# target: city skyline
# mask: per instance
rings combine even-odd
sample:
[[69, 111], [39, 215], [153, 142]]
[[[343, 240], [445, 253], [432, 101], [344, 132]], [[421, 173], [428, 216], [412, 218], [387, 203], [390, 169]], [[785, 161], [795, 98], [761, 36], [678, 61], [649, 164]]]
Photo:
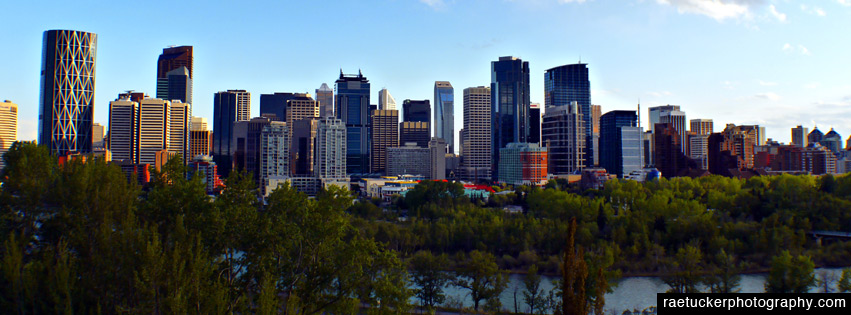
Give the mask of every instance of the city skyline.
[[[38, 77], [42, 32], [52, 29], [71, 29], [98, 34], [98, 58], [94, 121], [106, 125], [109, 103], [117, 94], [130, 89], [155, 95], [157, 56], [169, 45], [192, 45], [195, 49], [193, 115], [211, 119], [214, 92], [242, 88], [253, 94], [252, 103], [259, 104], [259, 95], [276, 92], [310, 92], [323, 83], [332, 84], [340, 69], [361, 69], [377, 88], [370, 92], [376, 100], [379, 86], [389, 88], [397, 99], [432, 99], [434, 80], [447, 80], [458, 89], [489, 84], [488, 63], [501, 56], [517, 56], [530, 63], [531, 102], [543, 103], [543, 74], [545, 69], [578, 62], [588, 63], [593, 103], [602, 105], [604, 112], [619, 109], [633, 109], [640, 98], [643, 108], [667, 104], [681, 104], [690, 117], [714, 119], [719, 127], [727, 123], [766, 125], [768, 137], [789, 143], [789, 129], [799, 125], [849, 134], [851, 100], [848, 79], [839, 76], [850, 67], [843, 55], [849, 44], [832, 40], [831, 29], [843, 30], [851, 8], [837, 1], [819, 3], [819, 8], [802, 1], [722, 2], [713, 8], [698, 0], [607, 3], [600, 1], [506, 1], [487, 7], [485, 2], [421, 1], [376, 1], [382, 8], [375, 13], [351, 3], [338, 3], [322, 8], [309, 4], [250, 4], [234, 7], [224, 4], [181, 3], [186, 21], [162, 26], [127, 23], [119, 12], [154, 12], [159, 4], [139, 6], [109, 3], [90, 10], [68, 4], [38, 5], [27, 3], [8, 3], [1, 5], [5, 12], [18, 12], [0, 23], [4, 39], [17, 43], [16, 49], [1, 52], [7, 74], [0, 82], [0, 98], [20, 104], [19, 140], [30, 140], [38, 138]], [[429, 47], [399, 56], [381, 50], [376, 45], [332, 33], [340, 24], [326, 21], [344, 18], [347, 11], [360, 10], [366, 15], [357, 29], [370, 36], [385, 36], [403, 47], [447, 35], [448, 52]], [[207, 22], [234, 12], [264, 17], [273, 12], [298, 9], [305, 13], [279, 26], [266, 25], [261, 17], [243, 24]], [[284, 50], [287, 42], [262, 40], [268, 35], [291, 29], [295, 24], [311, 33], [284, 33], [294, 37], [316, 37], [322, 44], [302, 51]], [[504, 29], [481, 30], [497, 24], [511, 13], [542, 21], [536, 25], [509, 23]], [[220, 37], [245, 33], [249, 46], [223, 44]], [[329, 41], [351, 46], [353, 52], [333, 51]], [[374, 13], [388, 18], [379, 23], [369, 20]], [[326, 14], [322, 23], [306, 18]], [[455, 132], [461, 129], [460, 119], [455, 119]], [[461, 106], [455, 106], [455, 116], [461, 117]], [[93, 15], [90, 19], [79, 20], [82, 13]], [[255, 105], [250, 116], [260, 115]], [[643, 112], [642, 127], [648, 121]]]

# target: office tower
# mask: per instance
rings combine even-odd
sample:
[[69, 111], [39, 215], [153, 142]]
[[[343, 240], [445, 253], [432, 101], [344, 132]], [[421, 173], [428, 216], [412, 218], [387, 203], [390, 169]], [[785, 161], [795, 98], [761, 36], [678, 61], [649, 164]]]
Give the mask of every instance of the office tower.
[[163, 49], [163, 53], [159, 55], [157, 64], [158, 96], [160, 93], [160, 80], [166, 80], [170, 71], [184, 67], [188, 70], [189, 76], [192, 77], [193, 73], [193, 65], [194, 59], [192, 46], [178, 46], [176, 47], [168, 47]]
[[175, 100], [170, 103], [168, 138], [169, 137], [167, 148], [169, 152], [180, 155], [184, 164], [190, 160], [189, 143], [190, 131], [189, 127], [191, 114], [190, 113], [190, 104], [180, 102], [179, 100]]
[[636, 111], [620, 110], [615, 110], [602, 115], [600, 119], [600, 136], [599, 145], [600, 167], [604, 168], [611, 174], [616, 174], [620, 179], [634, 171], [642, 170], [644, 165], [643, 156], [643, 129], [638, 126], [638, 117]]
[[807, 142], [810, 143], [817, 143], [822, 141], [824, 136], [824, 135], [820, 130], [819, 131], [817, 126], [815, 126], [813, 130], [807, 136]]
[[290, 170], [289, 148], [290, 144], [289, 137], [289, 131], [285, 122], [271, 121], [267, 124], [263, 124], [260, 133], [260, 154], [259, 167], [260, 191], [265, 191], [270, 179], [279, 179], [288, 177]]
[[0, 103], [0, 172], [5, 166], [5, 160], [2, 158], [14, 142], [17, 141], [17, 124], [18, 105], [8, 100], [6, 100]]
[[680, 110], [680, 106], [676, 105], [664, 105], [666, 106], [649, 107], [649, 119], [651, 126], [655, 126], [658, 123], [667, 123], [671, 124], [671, 127], [675, 129], [680, 136], [680, 141], [678, 142], [681, 147], [681, 151], [688, 156], [688, 151], [686, 121], [685, 113]]
[[[145, 164], [156, 165], [157, 152], [168, 149], [170, 137], [169, 129], [171, 102], [164, 100], [153, 98], [147, 98], [140, 101], [139, 106], [139, 116], [137, 122], [138, 126], [135, 128], [137, 133], [137, 164]], [[114, 153], [113, 158], [117, 158]]]
[[660, 171], [662, 176], [666, 178], [670, 178], [678, 176], [689, 168], [689, 159], [683, 154], [681, 140], [678, 130], [670, 123], [655, 123], [653, 133], [654, 139], [653, 143], [655, 147], [653, 151], [656, 168]]
[[530, 143], [509, 143], [506, 147], [499, 149], [502, 151], [500, 155], [504, 158], [502, 162], [499, 166], [499, 171], [498, 182], [517, 186], [524, 185], [542, 185], [546, 183], [548, 171], [548, 157], [547, 148], [540, 147], [536, 144]]
[[529, 121], [530, 131], [528, 139], [529, 143], [541, 144], [541, 127], [542, 121], [541, 108], [539, 103], [531, 103], [529, 110]]
[[342, 120], [334, 118], [324, 117], [319, 120], [317, 130], [316, 143], [315, 164], [314, 168], [315, 176], [321, 180], [340, 180], [346, 178], [347, 170], [346, 138], [347, 134], [346, 124]]
[[709, 171], [714, 174], [729, 176], [731, 175], [730, 169], [742, 170], [745, 169], [752, 169], [754, 166], [754, 149], [756, 142], [757, 128], [754, 126], [737, 126], [733, 124], [728, 124], [721, 133], [714, 133], [709, 136], [707, 148]]
[[489, 87], [480, 86], [463, 89], [463, 129], [461, 141], [461, 150], [463, 158], [462, 165], [462, 172], [466, 180], [476, 181], [491, 180], [492, 159], [491, 148], [492, 143], [491, 116], [491, 92]]
[[265, 187], [261, 180], [261, 161], [263, 152], [262, 145], [262, 134], [264, 127], [269, 126], [272, 121], [267, 118], [261, 117], [257, 117], [247, 121], [240, 121], [233, 123], [233, 135], [231, 139], [231, 155], [233, 159], [233, 171], [243, 171], [253, 175], [253, 179], [258, 187]]
[[792, 145], [794, 145], [802, 148], [807, 146], [808, 142], [807, 143], [808, 128], [799, 125], [796, 127], [791, 129], [791, 133]]
[[39, 144], [47, 147], [53, 155], [63, 156], [70, 152], [87, 153], [92, 151], [91, 127], [93, 123], [97, 34], [70, 30], [50, 30], [44, 32], [40, 83]]
[[191, 118], [190, 126], [190, 130], [195, 131], [209, 131], [208, 126], [207, 119], [203, 117], [199, 117], [193, 116]]
[[376, 173], [383, 173], [386, 171], [387, 155], [387, 148], [399, 146], [399, 135], [398, 110], [373, 110], [371, 117], [372, 121], [371, 124], [373, 128], [371, 146], [371, 172]]
[[212, 153], [214, 161], [217, 165], [219, 174], [223, 179], [229, 176], [233, 163], [231, 154], [234, 149], [231, 147], [233, 134], [233, 126], [235, 122], [239, 121], [238, 116], [240, 103], [244, 102], [244, 99], [248, 93], [242, 90], [230, 90], [226, 91], [218, 92], [214, 95], [213, 136], [213, 144]]
[[344, 75], [341, 70], [339, 78], [336, 82], [335, 108], [336, 118], [342, 120], [346, 127], [346, 166], [348, 174], [369, 173], [370, 127], [369, 115], [370, 101], [370, 85], [368, 79], [359, 72], [358, 75]]
[[689, 131], [689, 150], [690, 154], [689, 157], [697, 163], [700, 168], [704, 170], [708, 170], [708, 144], [709, 134], [698, 134], [693, 131]]
[[293, 131], [294, 122], [300, 120], [308, 118], [309, 119], [318, 119], [320, 115], [320, 104], [307, 93], [294, 93], [292, 97], [287, 100], [285, 119], [290, 130], [289, 139], [293, 139], [292, 129]]
[[[260, 94], [260, 117], [265, 117], [275, 121], [286, 121], [287, 105], [288, 101], [297, 97], [297, 93], [287, 93], [277, 92], [273, 94]], [[303, 96], [306, 94], [298, 93], [298, 94]]]
[[826, 148], [835, 154], [839, 154], [842, 149], [842, 139], [840, 135], [832, 128], [828, 133], [824, 135], [823, 139], [819, 142], [822, 146]]
[[496, 180], [499, 161], [500, 149], [513, 142], [527, 142], [529, 137], [528, 112], [530, 103], [529, 76], [529, 63], [518, 58], [510, 57], [500, 57], [499, 60], [491, 63], [491, 76], [492, 130], [492, 177]]
[[293, 127], [288, 128], [292, 137], [288, 136], [290, 143], [290, 165], [292, 177], [309, 177], [313, 175], [314, 159], [314, 154], [315, 150], [314, 145], [318, 127], [318, 117], [307, 117], [292, 122]]
[[379, 100], [378, 109], [383, 110], [396, 110], [396, 101], [386, 88], [384, 88], [379, 91]]
[[835, 155], [829, 148], [822, 146], [817, 143], [813, 143], [804, 148], [802, 155], [802, 170], [814, 175], [832, 174], [836, 174], [837, 161]]
[[92, 123], [92, 145], [93, 149], [102, 149], [106, 148], [105, 145], [105, 130], [104, 126], [98, 123]]
[[714, 132], [713, 127], [713, 119], [690, 119], [690, 131], [694, 131], [696, 135], [706, 135], [710, 134]]
[[548, 149], [548, 171], [555, 175], [565, 175], [572, 174], [586, 167], [585, 126], [578, 102], [568, 105], [549, 107], [543, 117], [542, 132], [542, 145]]
[[212, 133], [208, 130], [190, 130], [190, 141], [189, 158], [193, 159], [199, 155], [209, 155], [211, 150], [212, 144]]
[[413, 100], [407, 99], [403, 101], [403, 122], [421, 122], [430, 123], [430, 119], [431, 109], [429, 100]]
[[590, 84], [589, 75], [589, 71], [587, 64], [577, 63], [551, 68], [546, 71], [544, 80], [545, 88], [545, 108], [548, 109], [552, 107], [569, 105], [573, 102], [577, 102], [583, 120], [585, 133], [585, 166], [592, 166], [598, 164], [594, 158], [595, 154], [593, 144], [593, 126], [594, 120], [592, 118]]
[[445, 179], [446, 167], [446, 150], [447, 144], [445, 140], [441, 138], [434, 137], [428, 142], [429, 156], [429, 178], [433, 180], [441, 180]]
[[413, 143], [420, 147], [426, 148], [431, 137], [429, 137], [429, 126], [427, 122], [412, 122], [406, 121], [399, 124], [399, 143], [402, 144], [410, 142]]
[[412, 175], [419, 175], [430, 179], [431, 174], [431, 149], [419, 146], [412, 142], [407, 142], [398, 147], [387, 148], [387, 165], [386, 176]]
[[447, 145], [447, 153], [454, 153], [455, 146], [454, 125], [454, 89], [449, 81], [435, 81], [434, 90], [434, 102], [435, 106], [434, 117], [434, 136], [445, 140]]
[[192, 103], [192, 80], [187, 67], [182, 66], [166, 73], [166, 78], [162, 79], [158, 78], [157, 85], [157, 90], [156, 97], [161, 99], [170, 100], [179, 100], [184, 103]]
[[108, 141], [113, 160], [126, 160], [132, 163], [138, 163], [138, 138], [137, 133], [139, 113], [139, 102], [131, 100], [130, 95], [120, 96], [114, 101], [110, 102], [109, 119], [109, 132]]
[[591, 151], [593, 155], [591, 160], [596, 164], [594, 165], [599, 165], [600, 157], [600, 148], [599, 144], [600, 136], [600, 118], [602, 114], [601, 109], [602, 111], [601, 105], [590, 105], [592, 123], [591, 126], [592, 129], [591, 134]]
[[334, 94], [333, 90], [329, 88], [327, 84], [323, 83], [322, 84], [319, 89], [315, 89], [316, 100], [319, 101], [321, 109], [320, 110], [320, 117], [334, 117]]

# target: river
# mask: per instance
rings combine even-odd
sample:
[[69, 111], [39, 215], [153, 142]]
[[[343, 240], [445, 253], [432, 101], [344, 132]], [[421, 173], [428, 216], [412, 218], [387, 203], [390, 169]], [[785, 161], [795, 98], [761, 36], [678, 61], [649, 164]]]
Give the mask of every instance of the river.
[[[670, 288], [658, 277], [627, 277], [620, 279], [612, 292], [605, 295], [606, 304], [605, 308], [607, 314], [620, 314], [625, 310], [637, 309], [642, 310], [650, 306], [656, 306], [656, 294], [666, 292]], [[529, 310], [522, 300], [522, 293], [524, 289], [523, 279], [525, 275], [512, 273], [509, 277], [509, 283], [507, 288], [500, 297], [504, 309], [514, 311], [514, 288], [517, 287], [517, 304], [521, 312]], [[759, 293], [764, 292], [764, 285], [767, 274], [742, 274], [739, 288], [742, 293]], [[452, 299], [461, 300], [466, 307], [472, 306], [468, 291], [452, 286], [448, 286], [443, 290], [447, 297], [447, 301]], [[818, 268], [815, 272], [817, 278], [822, 271], [833, 273], [837, 282], [841, 274], [843, 268]], [[541, 286], [547, 294], [553, 288], [552, 281], [556, 278], [543, 276]], [[813, 288], [810, 292], [821, 292], [821, 288]], [[836, 291], [836, 283], [833, 283], [833, 290]]]

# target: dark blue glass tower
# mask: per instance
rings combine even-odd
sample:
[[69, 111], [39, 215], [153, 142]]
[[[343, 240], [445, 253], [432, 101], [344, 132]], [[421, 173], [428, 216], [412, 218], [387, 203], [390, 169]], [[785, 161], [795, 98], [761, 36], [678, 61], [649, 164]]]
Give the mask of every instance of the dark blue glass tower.
[[335, 109], [336, 117], [344, 122], [346, 126], [346, 174], [364, 174], [370, 172], [370, 119], [369, 115], [370, 103], [370, 83], [360, 72], [356, 75], [344, 75], [341, 70], [339, 78], [336, 82]]
[[403, 101], [403, 122], [423, 122], [430, 123], [430, 118], [431, 108], [429, 100], [411, 100], [407, 99]]
[[599, 165], [604, 168], [611, 174], [615, 174], [622, 177], [632, 171], [640, 169], [643, 165], [642, 154], [642, 137], [643, 133], [637, 125], [637, 115], [636, 111], [620, 110], [615, 110], [600, 116]]
[[233, 125], [237, 120], [237, 112], [238, 94], [231, 91], [223, 91], [215, 94], [214, 99], [213, 138], [213, 147], [212, 149], [213, 159], [217, 166], [217, 172], [222, 177], [228, 177], [231, 170], [233, 162], [231, 154], [231, 139], [233, 135]]
[[498, 61], [492, 62], [491, 73], [492, 82], [491, 87], [492, 133], [492, 177], [495, 181], [498, 173], [499, 155], [500, 149], [513, 142], [527, 142], [529, 135], [529, 119], [528, 114], [530, 105], [529, 70], [529, 63], [518, 58], [510, 57], [500, 57]]
[[[589, 75], [587, 64], [578, 63], [576, 64], [565, 65], [549, 69], [545, 73], [545, 106], [547, 109], [553, 107], [570, 105], [573, 101], [577, 102], [581, 114], [587, 131], [592, 130], [591, 108], [591, 99]], [[593, 161], [593, 137], [591, 132], [587, 132], [585, 141], [586, 155], [586, 165], [591, 166], [595, 165], [597, 161]]]
[[266, 117], [274, 121], [286, 121], [287, 101], [295, 98], [296, 97], [294, 93], [276, 93], [272, 94], [261, 94], [260, 99], [260, 117]]

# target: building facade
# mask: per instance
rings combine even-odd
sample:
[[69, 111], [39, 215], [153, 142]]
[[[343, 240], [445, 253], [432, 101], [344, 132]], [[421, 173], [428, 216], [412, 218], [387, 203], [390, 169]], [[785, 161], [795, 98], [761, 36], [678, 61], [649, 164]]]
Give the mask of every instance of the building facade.
[[81, 153], [88, 153], [92, 151], [91, 129], [93, 124], [97, 34], [71, 30], [50, 30], [44, 32], [40, 84], [41, 82], [39, 116], [39, 144], [47, 147], [53, 155], [62, 156], [72, 152]]
[[463, 89], [463, 125], [461, 141], [462, 169], [462, 178], [475, 182], [491, 179], [492, 162], [491, 145], [492, 140], [491, 119], [491, 92], [489, 87], [480, 86]]
[[10, 148], [13, 143], [17, 141], [18, 109], [18, 105], [8, 100], [6, 100], [0, 103], [0, 172], [5, 166], [5, 162], [2, 157]]
[[587, 64], [579, 63], [556, 67], [546, 70], [544, 79], [545, 91], [545, 108], [548, 109], [552, 107], [569, 105], [573, 102], [577, 102], [579, 110], [581, 114], [584, 125], [585, 135], [585, 151], [586, 160], [585, 165], [595, 165], [597, 162], [593, 159], [595, 155], [593, 144], [593, 121], [592, 117], [589, 72]]
[[370, 97], [370, 82], [360, 72], [356, 75], [344, 75], [341, 70], [339, 78], [336, 82], [335, 108], [336, 118], [342, 120], [346, 126], [346, 165], [348, 174], [355, 174], [368, 173], [370, 169], [369, 161], [370, 139], [370, 123], [369, 119]]
[[412, 175], [417, 175], [427, 177], [431, 175], [430, 149], [427, 147], [421, 147], [413, 143], [410, 142], [401, 144], [402, 146], [390, 148], [387, 149], [387, 167], [386, 176]]
[[402, 144], [410, 142], [414, 143], [418, 146], [424, 148], [428, 147], [428, 142], [430, 141], [429, 132], [429, 126], [428, 122], [410, 122], [406, 121], [399, 124], [399, 143]]
[[441, 180], [446, 179], [446, 152], [447, 144], [445, 140], [434, 136], [428, 143], [429, 153], [429, 178], [433, 180]]
[[805, 147], [808, 145], [807, 138], [808, 132], [808, 128], [799, 125], [796, 127], [791, 129], [791, 134], [792, 144], [799, 147]]
[[430, 123], [431, 108], [429, 100], [413, 100], [407, 99], [403, 101], [403, 117], [402, 122], [421, 122]]
[[260, 186], [261, 191], [266, 191], [267, 185], [269, 185], [269, 179], [279, 179], [288, 177], [290, 173], [290, 165], [289, 148], [290, 144], [289, 137], [289, 129], [286, 122], [271, 121], [267, 124], [262, 126], [260, 137], [260, 164], [259, 168], [260, 178]]
[[608, 112], [600, 117], [600, 137], [599, 144], [600, 166], [606, 169], [608, 173], [622, 178], [632, 172], [643, 169], [644, 164], [643, 155], [643, 128], [638, 126], [638, 117], [636, 111], [615, 110]]
[[332, 89], [328, 87], [327, 83], [322, 83], [319, 89], [315, 90], [316, 99], [320, 104], [320, 117], [334, 117], [334, 93]]
[[232, 143], [234, 122], [240, 121], [239, 112], [240, 104], [245, 102], [243, 99], [251, 96], [243, 90], [229, 90], [227, 91], [217, 92], [214, 96], [213, 131], [213, 143], [212, 154], [218, 170], [221, 177], [227, 178], [232, 168], [233, 162], [231, 154], [233, 152]]
[[310, 117], [292, 121], [293, 126], [287, 129], [292, 130], [291, 137], [288, 138], [290, 143], [290, 175], [294, 177], [307, 177], [312, 176], [314, 164], [315, 152], [315, 140], [318, 129], [318, 118]]
[[547, 149], [531, 143], [510, 143], [506, 147], [501, 149], [501, 155], [504, 159], [503, 163], [500, 163], [498, 181], [502, 183], [518, 186], [521, 185], [542, 185], [546, 183], [548, 171], [547, 169], [548, 161]]
[[530, 131], [529, 136], [527, 142], [536, 144], [541, 145], [541, 134], [542, 120], [541, 105], [538, 103], [531, 103], [529, 110], [529, 121]]
[[139, 103], [128, 97], [123, 97], [110, 102], [109, 119], [109, 133], [108, 137], [109, 149], [112, 153], [113, 160], [125, 160], [131, 163], [138, 163], [138, 138], [137, 133], [139, 113]]
[[567, 175], [576, 173], [586, 167], [585, 125], [577, 101], [569, 105], [553, 107], [548, 108], [543, 117], [542, 132], [542, 143], [548, 152], [548, 171], [555, 175]]
[[379, 91], [379, 104], [378, 109], [383, 110], [396, 110], [396, 101], [386, 88], [384, 88]]
[[371, 152], [371, 172], [376, 173], [384, 173], [386, 170], [387, 156], [387, 148], [399, 146], [399, 135], [398, 110], [374, 110], [371, 115], [373, 132], [372, 131]]
[[347, 179], [347, 156], [346, 152], [347, 146], [347, 128], [345, 123], [341, 119], [322, 117], [318, 123], [316, 141], [315, 165], [314, 167], [315, 177], [325, 181], [343, 180]]
[[233, 171], [242, 171], [252, 174], [257, 187], [264, 187], [262, 180], [261, 164], [263, 152], [262, 141], [262, 133], [264, 129], [271, 124], [271, 120], [264, 117], [257, 117], [247, 121], [240, 121], [233, 123], [233, 135], [230, 146], [233, 159]]
[[436, 81], [434, 87], [434, 102], [435, 106], [434, 117], [434, 137], [440, 138], [445, 140], [447, 145], [447, 153], [454, 153], [455, 146], [454, 125], [454, 89], [449, 81]]
[[529, 63], [515, 57], [499, 57], [500, 60], [491, 62], [491, 90], [492, 156], [492, 178], [496, 180], [499, 167], [501, 150], [510, 143], [519, 142], [527, 142], [529, 135], [529, 115], [528, 111], [530, 106]]

